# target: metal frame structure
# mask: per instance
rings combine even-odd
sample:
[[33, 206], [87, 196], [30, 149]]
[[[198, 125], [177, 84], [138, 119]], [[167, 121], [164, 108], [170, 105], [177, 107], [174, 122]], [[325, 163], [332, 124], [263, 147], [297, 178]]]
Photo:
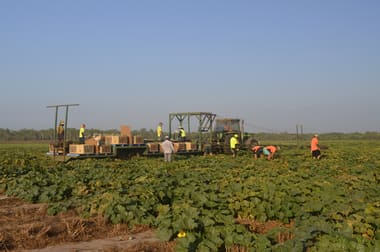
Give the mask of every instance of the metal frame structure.
[[46, 107], [49, 108], [55, 108], [55, 112], [54, 131], [54, 150], [53, 152], [54, 160], [56, 155], [55, 146], [57, 139], [57, 135], [58, 117], [58, 112], [60, 107], [65, 107], [65, 125], [63, 145], [63, 158], [65, 161], [66, 151], [66, 139], [67, 133], [68, 111], [69, 107], [74, 106], [79, 106], [79, 104], [65, 104], [61, 105], [50, 105]]
[[184, 127], [184, 121], [187, 120], [187, 132], [190, 133], [191, 131], [190, 122], [190, 117], [194, 117], [199, 120], [198, 121], [198, 150], [201, 151], [203, 140], [203, 139], [202, 135], [205, 133], [209, 133], [210, 142], [212, 139], [213, 125], [214, 119], [215, 121], [216, 114], [215, 114], [208, 112], [184, 112], [182, 113], [170, 113], [169, 116], [169, 136], [171, 139], [172, 135], [172, 123], [174, 119], [177, 119], [181, 127]]

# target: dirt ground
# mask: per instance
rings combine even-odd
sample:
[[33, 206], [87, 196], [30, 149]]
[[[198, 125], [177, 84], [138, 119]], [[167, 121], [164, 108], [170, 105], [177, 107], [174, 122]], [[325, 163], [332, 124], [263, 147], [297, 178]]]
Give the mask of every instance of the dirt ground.
[[21, 200], [0, 195], [0, 251], [49, 251], [58, 252], [103, 251], [107, 252], [130, 251], [173, 251], [174, 243], [170, 243], [160, 242], [155, 236], [154, 231], [147, 227], [141, 226], [130, 229], [125, 225], [121, 224], [115, 225], [108, 223], [103, 217], [84, 219], [79, 216], [73, 211], [68, 212], [53, 216], [47, 215], [47, 205], [43, 204], [32, 204], [26, 203]]
[[[0, 251], [51, 252], [90, 252], [94, 251], [101, 252], [143, 252], [174, 252], [175, 242], [160, 242], [155, 235], [154, 230], [146, 226], [140, 226], [130, 229], [126, 224], [119, 224], [115, 225], [108, 222], [102, 217], [83, 219], [74, 211], [70, 211], [53, 216], [47, 214], [47, 204], [31, 204], [15, 198], [10, 198], [0, 194]], [[261, 233], [265, 233], [277, 227], [293, 228], [295, 223], [285, 224], [274, 221], [269, 221], [265, 223], [260, 223], [254, 220], [250, 220], [239, 218], [235, 221], [245, 226], [252, 232]], [[276, 241], [281, 243], [294, 238], [294, 234], [290, 232], [277, 233]], [[238, 248], [229, 251], [245, 251]]]

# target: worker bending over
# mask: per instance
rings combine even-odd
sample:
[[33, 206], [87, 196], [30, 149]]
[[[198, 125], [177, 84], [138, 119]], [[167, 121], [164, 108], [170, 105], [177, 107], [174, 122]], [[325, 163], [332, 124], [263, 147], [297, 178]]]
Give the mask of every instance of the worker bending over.
[[274, 155], [277, 151], [280, 148], [272, 145], [269, 146], [267, 146], [263, 148], [263, 153], [266, 157], [267, 155], [267, 159], [270, 160], [274, 159]]
[[263, 147], [259, 145], [257, 145], [251, 148], [251, 149], [253, 153], [255, 159], [261, 158], [260, 157], [262, 153], [263, 155]]

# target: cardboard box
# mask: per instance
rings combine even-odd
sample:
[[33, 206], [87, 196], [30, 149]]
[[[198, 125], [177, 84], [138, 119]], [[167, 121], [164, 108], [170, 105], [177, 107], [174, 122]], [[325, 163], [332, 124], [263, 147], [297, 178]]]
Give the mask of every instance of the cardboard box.
[[75, 154], [93, 154], [95, 150], [95, 146], [94, 145], [82, 144], [71, 144], [69, 147], [69, 152]]

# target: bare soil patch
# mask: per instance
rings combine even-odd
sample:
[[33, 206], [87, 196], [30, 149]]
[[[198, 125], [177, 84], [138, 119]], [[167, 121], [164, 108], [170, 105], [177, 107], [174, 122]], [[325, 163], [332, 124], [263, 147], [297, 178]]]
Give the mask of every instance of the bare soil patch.
[[[132, 229], [125, 224], [116, 224], [109, 223], [106, 219], [101, 216], [83, 219], [73, 210], [53, 216], [47, 214], [47, 204], [31, 204], [15, 198], [10, 198], [0, 194], [0, 251], [51, 252], [79, 252], [84, 251], [89, 252], [93, 251], [116, 252], [124, 251], [133, 252], [139, 251], [154, 252], [169, 252], [174, 251], [175, 241], [169, 242], [163, 242], [159, 241], [155, 234], [154, 230], [147, 226], [137, 226]], [[237, 222], [246, 226], [249, 231], [257, 233], [266, 233], [277, 228], [282, 227], [286, 229], [276, 233], [276, 242], [281, 243], [294, 238], [294, 234], [288, 231], [294, 227], [294, 222], [287, 224], [274, 221], [270, 221], [263, 223], [251, 219], [237, 218]], [[229, 249], [229, 251], [245, 251], [237, 246]]]
[[145, 226], [140, 226], [130, 229], [126, 224], [119, 224], [115, 225], [106, 221], [103, 217], [90, 218], [86, 219], [82, 218], [74, 211], [70, 211], [53, 216], [47, 214], [47, 204], [31, 204], [15, 198], [9, 198], [0, 194], [0, 251], [52, 251], [56, 252], [73, 251], [147, 251], [173, 251], [173, 243], [160, 242], [156, 237], [153, 230]]

